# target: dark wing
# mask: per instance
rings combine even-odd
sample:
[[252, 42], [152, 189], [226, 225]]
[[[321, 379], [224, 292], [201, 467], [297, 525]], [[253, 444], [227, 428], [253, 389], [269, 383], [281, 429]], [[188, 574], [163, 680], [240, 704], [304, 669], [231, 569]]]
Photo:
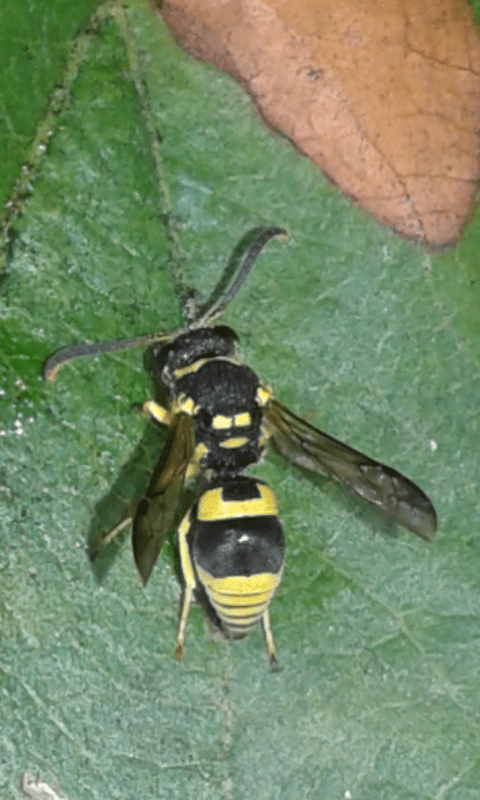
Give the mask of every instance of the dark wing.
[[147, 583], [166, 536], [174, 522], [178, 503], [183, 486], [185, 474], [194, 451], [194, 423], [192, 418], [184, 414], [179, 414], [174, 419], [168, 430], [167, 439], [144, 498], [139, 503], [133, 523], [132, 540], [134, 559], [144, 584]]
[[281, 453], [302, 468], [325, 475], [329, 475], [352, 490], [358, 495], [383, 511], [405, 527], [430, 542], [437, 527], [436, 512], [430, 500], [416, 484], [392, 468], [375, 461], [305, 422], [273, 398], [265, 409], [269, 433]]

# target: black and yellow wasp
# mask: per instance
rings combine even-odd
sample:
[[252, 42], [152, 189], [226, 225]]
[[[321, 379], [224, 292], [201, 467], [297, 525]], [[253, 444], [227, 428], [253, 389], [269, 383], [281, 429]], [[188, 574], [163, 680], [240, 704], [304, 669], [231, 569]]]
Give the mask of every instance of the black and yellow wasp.
[[126, 340], [71, 346], [56, 353], [45, 363], [45, 379], [53, 380], [62, 364], [82, 356], [118, 351], [140, 345], [150, 345], [152, 370], [156, 380], [168, 393], [168, 408], [149, 400], [143, 407], [152, 418], [167, 427], [166, 441], [146, 492], [137, 507], [133, 521], [132, 538], [134, 558], [144, 585], [148, 580], [167, 534], [174, 526], [185, 480], [200, 474], [205, 482], [199, 496], [178, 525], [179, 556], [185, 584], [177, 638], [176, 657], [182, 659], [187, 618], [194, 590], [200, 590], [216, 614], [226, 636], [240, 638], [261, 620], [271, 667], [278, 665], [269, 614], [270, 603], [281, 581], [284, 564], [285, 542], [275, 494], [262, 480], [244, 474], [247, 469], [262, 460], [268, 440], [272, 439], [281, 453], [302, 468], [333, 477], [416, 534], [429, 541], [437, 526], [435, 508], [420, 488], [397, 471], [371, 459], [308, 424], [277, 401], [272, 392], [240, 358], [238, 339], [231, 327], [212, 324], [236, 294], [265, 245], [273, 237], [287, 235], [280, 228], [262, 228], [257, 234], [229, 287], [203, 309], [192, 311], [185, 327], [171, 333], [157, 333]]

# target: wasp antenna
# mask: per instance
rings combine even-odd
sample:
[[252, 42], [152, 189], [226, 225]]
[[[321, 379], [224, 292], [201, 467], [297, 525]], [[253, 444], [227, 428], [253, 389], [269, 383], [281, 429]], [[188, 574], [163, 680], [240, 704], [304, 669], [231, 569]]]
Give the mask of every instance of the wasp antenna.
[[[281, 237], [288, 240], [288, 232], [284, 229], [276, 227], [266, 227], [258, 229], [258, 233], [240, 265], [235, 278], [229, 288], [221, 292], [219, 299], [212, 302], [203, 309], [201, 309], [197, 317], [193, 322], [192, 327], [201, 327], [212, 321], [220, 315], [235, 296], [248, 276], [256, 260], [266, 245], [272, 238]], [[219, 292], [223, 281], [223, 277], [213, 292], [211, 297], [215, 297]]]
[[69, 346], [58, 351], [48, 358], [44, 364], [43, 371], [43, 376], [46, 381], [53, 382], [56, 378], [59, 371], [63, 365], [73, 360], [84, 357], [106, 353], [118, 352], [139, 346], [148, 346], [165, 339], [168, 340], [172, 337], [168, 334], [158, 332], [127, 339], [114, 340], [95, 343], [83, 343], [76, 345]]

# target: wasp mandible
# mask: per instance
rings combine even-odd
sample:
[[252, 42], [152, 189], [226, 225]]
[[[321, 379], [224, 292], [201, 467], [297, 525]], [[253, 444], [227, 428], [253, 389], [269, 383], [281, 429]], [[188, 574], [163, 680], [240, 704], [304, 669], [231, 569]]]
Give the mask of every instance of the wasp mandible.
[[143, 407], [152, 418], [167, 427], [166, 441], [144, 497], [139, 501], [133, 521], [132, 540], [134, 559], [143, 583], [147, 583], [166, 536], [174, 527], [185, 481], [201, 474], [206, 484], [177, 527], [181, 569], [185, 581], [175, 654], [182, 659], [187, 618], [194, 591], [202, 590], [228, 638], [240, 638], [261, 621], [271, 668], [277, 669], [277, 658], [268, 609], [282, 578], [285, 555], [285, 539], [275, 494], [264, 481], [245, 474], [248, 468], [261, 461], [270, 438], [282, 454], [303, 469], [330, 476], [422, 538], [430, 541], [437, 526], [436, 512], [430, 500], [416, 484], [392, 468], [370, 458], [307, 423], [276, 400], [272, 391], [240, 357], [238, 337], [230, 327], [214, 323], [244, 282], [261, 251], [272, 238], [288, 236], [283, 228], [260, 228], [228, 287], [202, 309], [192, 308], [191, 302], [183, 304], [187, 317], [186, 326], [170, 333], [160, 332], [128, 339], [70, 346], [57, 352], [45, 363], [44, 378], [54, 380], [59, 369], [70, 360], [85, 356], [118, 351], [141, 345], [150, 347], [152, 369], [156, 382], [168, 392], [167, 408], [150, 399]]

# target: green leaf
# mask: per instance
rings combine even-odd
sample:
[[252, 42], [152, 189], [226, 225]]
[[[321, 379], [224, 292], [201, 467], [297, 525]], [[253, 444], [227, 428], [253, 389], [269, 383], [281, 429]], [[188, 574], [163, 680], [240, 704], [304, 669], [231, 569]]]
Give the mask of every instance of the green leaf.
[[[115, 798], [353, 798], [357, 800], [476, 800], [480, 785], [479, 752], [479, 413], [480, 376], [478, 214], [456, 250], [433, 258], [363, 216], [286, 143], [265, 129], [248, 99], [233, 81], [178, 50], [157, 15], [135, 2], [99, 10], [97, 21], [84, 35], [79, 74], [66, 81], [47, 153], [38, 165], [31, 196], [12, 230], [0, 309], [2, 392], [0, 397], [1, 609], [0, 681], [2, 726], [1, 795], [16, 799], [21, 771], [38, 774], [73, 800]], [[241, 236], [259, 224], [277, 224], [290, 230], [289, 244], [272, 241], [224, 318], [240, 335], [245, 358], [284, 403], [336, 437], [408, 474], [434, 499], [439, 515], [439, 531], [432, 547], [390, 524], [328, 480], [307, 476], [272, 451], [257, 471], [277, 490], [288, 543], [285, 577], [272, 607], [273, 629], [283, 672], [270, 674], [260, 629], [232, 645], [213, 633], [198, 607], [189, 618], [184, 664], [173, 661], [180, 586], [172, 543], [166, 545], [146, 590], [136, 576], [129, 545], [121, 536], [92, 568], [85, 552], [87, 544], [120, 520], [146, 483], [162, 439], [131, 407], [151, 395], [140, 351], [80, 360], [65, 367], [51, 386], [39, 378], [45, 356], [72, 342], [124, 337], [181, 324], [179, 295], [189, 284], [206, 295], [215, 284]]]
[[0, 72], [0, 138], [2, 153], [0, 168], [0, 201], [2, 208], [10, 196], [13, 183], [19, 177], [22, 164], [26, 166], [38, 155], [30, 150], [31, 140], [44, 117], [48, 96], [61, 81], [72, 40], [80, 26], [98, 4], [98, 0], [80, 0], [67, 4], [62, 0], [21, 0], [17, 3], [3, 3], [0, 12], [0, 48], [2, 55], [2, 68]]

